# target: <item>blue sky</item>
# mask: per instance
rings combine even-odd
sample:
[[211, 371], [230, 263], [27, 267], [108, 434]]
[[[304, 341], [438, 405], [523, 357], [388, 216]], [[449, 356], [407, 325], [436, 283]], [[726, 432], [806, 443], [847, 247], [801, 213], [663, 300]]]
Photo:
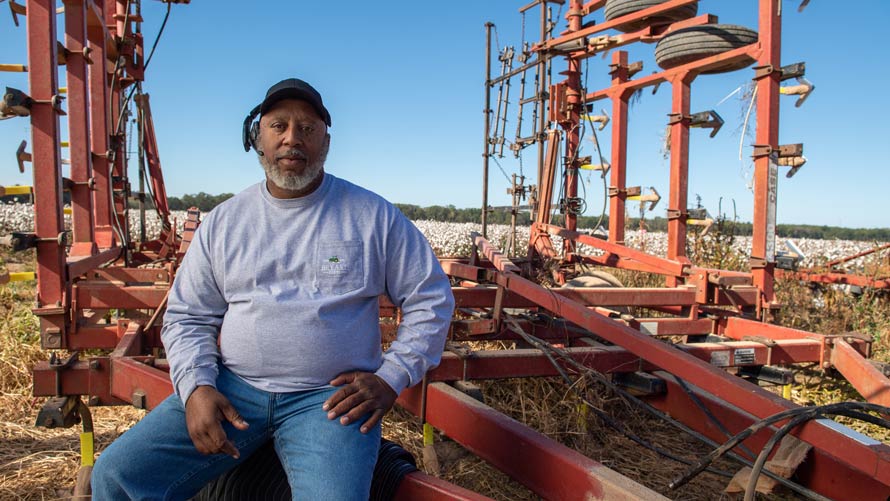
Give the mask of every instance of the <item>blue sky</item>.
[[[168, 194], [237, 192], [263, 178], [254, 154], [244, 153], [240, 143], [240, 123], [270, 85], [291, 75], [306, 79], [320, 90], [332, 115], [332, 144], [327, 170], [401, 203], [471, 207], [481, 204], [482, 127], [485, 21], [496, 23], [499, 46], [520, 45], [522, 20], [517, 10], [528, 1], [464, 0], [442, 3], [395, 1], [363, 2], [193, 0], [190, 5], [175, 5], [144, 85], [151, 98]], [[883, 90], [890, 78], [883, 31], [890, 18], [890, 1], [864, 0], [848, 3], [815, 1], [798, 14], [799, 0], [784, 0], [783, 64], [807, 61], [807, 78], [818, 87], [802, 108], [794, 108], [794, 96], [782, 99], [781, 144], [803, 142], [808, 163], [794, 178], [779, 177], [778, 222], [887, 228], [886, 188], [890, 185], [890, 125], [883, 118], [890, 109], [890, 94]], [[750, 82], [752, 70], [697, 78], [692, 89], [692, 112], [716, 109], [727, 123], [714, 140], [703, 130], [692, 130], [689, 194], [691, 204], [697, 195], [713, 215], [722, 197], [724, 212], [735, 202], [740, 220], [750, 220], [753, 195], [747, 188], [750, 173], [750, 138], [744, 139], [743, 161], [739, 160], [740, 127], [747, 105], [734, 96], [717, 105], [737, 88]], [[665, 84], [654, 97], [647, 89], [631, 110], [628, 185], [654, 186], [666, 196], [669, 164], [659, 153], [670, 104], [670, 89]], [[31, 184], [31, 174], [19, 175], [14, 160], [15, 147], [30, 135], [26, 119], [0, 121], [0, 150], [4, 159], [0, 180], [4, 184]], [[719, 15], [720, 22], [756, 27], [757, 0], [701, 0], [699, 11]], [[0, 63], [25, 63], [25, 27], [15, 28], [2, 5], [0, 20]], [[146, 46], [153, 41], [166, 6], [158, 1], [144, 0]], [[492, 162], [490, 200], [493, 205], [509, 205], [506, 178]], [[597, 56], [589, 61], [588, 89], [608, 86], [608, 61]], [[588, 215], [598, 215], [603, 199], [600, 179], [586, 175]], [[629, 46], [630, 61], [643, 60], [645, 74], [654, 71], [653, 44]], [[27, 90], [27, 76], [5, 72], [0, 83]], [[529, 39], [538, 32], [537, 8], [525, 20]], [[534, 173], [535, 148], [528, 148], [523, 163], [524, 173]], [[510, 154], [500, 161], [507, 175], [520, 170]], [[608, 160], [610, 133], [608, 126], [598, 137]], [[515, 101], [509, 110], [508, 140], [515, 129]], [[581, 155], [597, 155], [587, 133]], [[654, 214], [664, 216], [664, 201]], [[515, 98], [519, 87], [516, 79], [512, 92]]]

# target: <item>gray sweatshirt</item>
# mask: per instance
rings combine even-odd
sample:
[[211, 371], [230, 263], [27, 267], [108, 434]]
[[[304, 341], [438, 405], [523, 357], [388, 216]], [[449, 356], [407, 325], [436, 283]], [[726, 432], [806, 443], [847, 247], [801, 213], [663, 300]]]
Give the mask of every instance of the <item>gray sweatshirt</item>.
[[[197, 385], [215, 385], [220, 357], [224, 365], [256, 388], [272, 392], [290, 392], [324, 387], [339, 373], [356, 369], [376, 373], [398, 393], [421, 380], [425, 372], [439, 363], [454, 305], [450, 285], [426, 239], [400, 211], [379, 196], [327, 173], [319, 189], [302, 198], [274, 199], [263, 182], [253, 186], [218, 206], [203, 218], [173, 283], [161, 332], [175, 389], [184, 404]], [[382, 354], [379, 326], [378, 296], [385, 294], [403, 311], [396, 341]]]

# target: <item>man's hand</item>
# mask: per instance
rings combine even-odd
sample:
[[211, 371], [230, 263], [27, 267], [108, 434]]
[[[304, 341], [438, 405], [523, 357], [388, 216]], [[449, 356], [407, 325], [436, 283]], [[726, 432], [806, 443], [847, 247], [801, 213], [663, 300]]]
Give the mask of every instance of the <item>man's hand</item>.
[[340, 423], [344, 425], [354, 422], [366, 414], [371, 414], [360, 428], [361, 433], [366, 433], [374, 427], [392, 407], [398, 396], [392, 388], [382, 379], [373, 373], [356, 371], [342, 374], [336, 377], [330, 384], [341, 388], [336, 392], [324, 403], [322, 409], [328, 411], [328, 418], [333, 419], [341, 415]]
[[240, 456], [239, 451], [227, 437], [221, 425], [224, 419], [228, 421], [236, 428], [243, 431], [247, 429], [249, 425], [240, 415], [231, 404], [227, 398], [211, 386], [198, 386], [189, 397], [186, 404], [186, 421], [189, 434], [197, 450], [201, 453], [206, 455], [220, 453], [228, 454], [237, 460]]

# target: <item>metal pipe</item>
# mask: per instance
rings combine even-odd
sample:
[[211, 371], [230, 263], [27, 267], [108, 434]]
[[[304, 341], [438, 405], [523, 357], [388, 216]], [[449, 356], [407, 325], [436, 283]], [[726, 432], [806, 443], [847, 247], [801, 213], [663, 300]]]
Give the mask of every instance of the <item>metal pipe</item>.
[[[145, 124], [144, 110], [141, 107], [137, 106], [138, 148], [138, 159], [139, 169], [138, 173], [139, 187], [139, 196], [138, 198], [140, 247], [146, 242], [146, 227], [145, 204]], [[136, 84], [138, 94], [142, 94], [141, 82]]]
[[[507, 116], [509, 104], [510, 84], [510, 79], [504, 81], [503, 104], [503, 110], [501, 113], [501, 103], [499, 103], [499, 117], [501, 122], [498, 128], [501, 136], [501, 140], [498, 146], [498, 156], [503, 158], [504, 139], [506, 131]], [[508, 49], [505, 48], [505, 59], [504, 64], [505, 70], [509, 72], [512, 65], [514, 54], [512, 47]]]
[[[538, 145], [538, 168], [537, 177], [539, 188], [539, 200], [542, 195], [540, 191], [541, 181], [545, 164], [545, 138], [544, 131], [546, 127], [547, 120], [546, 113], [546, 97], [550, 88], [547, 85], [547, 67], [548, 57], [539, 56], [538, 60], [539, 64], [538, 69], [538, 87], [536, 110], [541, 111], [538, 115], [537, 139]], [[540, 20], [541, 40], [544, 41], [547, 39], [547, 2], [541, 2], [541, 16]], [[548, 213], [546, 218], [546, 222], [550, 222], [549, 213], [550, 207], [543, 208], [539, 202], [536, 212], [546, 209]], [[539, 214], [536, 219], [541, 220]]]
[[540, 55], [533, 61], [525, 64], [515, 69], [513, 69], [490, 81], [490, 85], [492, 86], [496, 85], [502, 81], [508, 79], [533, 67], [537, 65], [542, 64], [540, 63], [548, 58]]
[[494, 26], [490, 21], [485, 24], [486, 32], [486, 46], [485, 67], [486, 65], [484, 125], [483, 166], [483, 186], [481, 215], [482, 235], [487, 237], [487, 218], [488, 196], [489, 158], [490, 122], [491, 108], [490, 104], [491, 94], [491, 31]]

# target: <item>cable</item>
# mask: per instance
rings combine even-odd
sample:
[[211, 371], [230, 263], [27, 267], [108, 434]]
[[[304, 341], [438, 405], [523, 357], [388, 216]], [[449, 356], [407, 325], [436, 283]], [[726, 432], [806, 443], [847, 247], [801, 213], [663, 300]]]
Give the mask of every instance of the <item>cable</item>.
[[[648, 442], [627, 429], [580, 394], [575, 388], [575, 384], [565, 371], [553, 357], [553, 353], [558, 353], [565, 362], [572, 359], [566, 358], [556, 349], [542, 340], [525, 332], [512, 317], [504, 316], [511, 330], [516, 333], [526, 341], [540, 350], [566, 382], [573, 393], [605, 423], [632, 441], [664, 457], [683, 464], [692, 465], [693, 461], [677, 456]], [[731, 478], [733, 474], [722, 470], [708, 469], [709, 472], [722, 476]], [[585, 368], [585, 373], [590, 369]]]
[[172, 3], [167, 3], [167, 8], [165, 16], [163, 20], [157, 36], [153, 44], [149, 54], [143, 66], [143, 71], [147, 70], [155, 51], [163, 33], [170, 14], [171, 10]]
[[[700, 472], [708, 465], [734, 447], [752, 435], [774, 423], [801, 415], [825, 415], [842, 414], [837, 411], [845, 411], [866, 410], [890, 415], [890, 408], [865, 402], [843, 402], [841, 403], [810, 407], [802, 407], [788, 410], [773, 415], [754, 423], [700, 460], [696, 465], [681, 476], [672, 481], [670, 485], [672, 489], [683, 485]], [[890, 422], [879, 418], [873, 418], [880, 421], [882, 426], [890, 428]]]
[[494, 161], [504, 176], [507, 182], [512, 184], [512, 181], [504, 169], [498, 161], [496, 156], [492, 155], [490, 158]]
[[[699, 441], [712, 447], [717, 447], [717, 443], [676, 420], [622, 389], [594, 370], [578, 362], [563, 350], [547, 343], [542, 340], [524, 332], [516, 323], [512, 325], [522, 333], [515, 330], [522, 337], [542, 351], [551, 351], [559, 356], [563, 361], [577, 371], [588, 375], [608, 388], [623, 399], [625, 403], [638, 407], [651, 415], [664, 421]], [[780, 483], [786, 487], [808, 498], [820, 501], [830, 501], [824, 496], [770, 471], [766, 470], [763, 474]], [[727, 448], [721, 453], [743, 465], [753, 468], [753, 463], [741, 456], [731, 451], [734, 445]], [[861, 419], [877, 424], [886, 423], [890, 427], [890, 423], [875, 417], [867, 415]], [[795, 411], [800, 411], [808, 408], [799, 408]], [[692, 476], [696, 475], [705, 469], [703, 468]], [[695, 465], [701, 466], [701, 461]], [[739, 441], [745, 440], [746, 436]], [[875, 404], [866, 404], [870, 406]]]
[[[715, 424], [720, 431], [728, 439], [732, 436], [728, 429], [723, 424], [701, 401], [698, 397], [689, 387], [683, 379], [676, 377], [676, 380], [679, 385], [693, 402], [711, 422]], [[740, 444], [740, 447], [751, 459], [756, 457], [753, 452], [748, 449], [744, 444]]]

